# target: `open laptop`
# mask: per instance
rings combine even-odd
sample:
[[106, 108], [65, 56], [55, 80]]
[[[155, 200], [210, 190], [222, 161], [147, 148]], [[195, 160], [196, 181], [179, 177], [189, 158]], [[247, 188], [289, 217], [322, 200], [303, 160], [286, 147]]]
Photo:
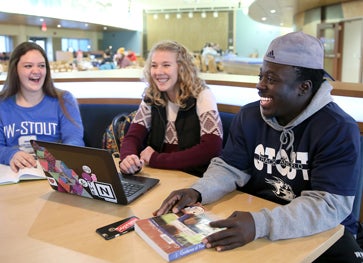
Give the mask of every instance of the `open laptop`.
[[159, 183], [159, 179], [132, 175], [123, 175], [118, 172], [113, 157], [107, 150], [95, 148], [74, 146], [57, 143], [46, 142], [37, 140], [30, 140], [35, 154], [45, 173], [49, 183], [52, 188], [57, 191], [76, 195], [120, 204], [124, 205], [128, 204]]

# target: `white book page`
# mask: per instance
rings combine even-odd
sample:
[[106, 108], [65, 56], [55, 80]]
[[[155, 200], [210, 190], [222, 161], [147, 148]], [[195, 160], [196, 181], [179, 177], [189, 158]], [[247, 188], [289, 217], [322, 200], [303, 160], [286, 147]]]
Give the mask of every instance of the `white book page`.
[[39, 163], [37, 163], [37, 167], [35, 168], [26, 168], [20, 169], [17, 173], [11, 170], [10, 166], [6, 165], [0, 164], [0, 184], [10, 184], [17, 183], [21, 180], [31, 180], [42, 179], [46, 179], [46, 177]]

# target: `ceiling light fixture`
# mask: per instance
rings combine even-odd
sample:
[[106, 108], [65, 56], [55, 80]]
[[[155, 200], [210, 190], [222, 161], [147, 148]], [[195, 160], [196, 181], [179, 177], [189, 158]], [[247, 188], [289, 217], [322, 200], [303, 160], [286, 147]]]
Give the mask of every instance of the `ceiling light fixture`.
[[213, 12], [213, 17], [216, 18], [218, 17], [218, 12], [216, 11]]
[[206, 18], [207, 16], [206, 12], [204, 10], [201, 14], [202, 19], [203, 18]]
[[193, 12], [189, 12], [188, 15], [189, 18], [193, 18]]

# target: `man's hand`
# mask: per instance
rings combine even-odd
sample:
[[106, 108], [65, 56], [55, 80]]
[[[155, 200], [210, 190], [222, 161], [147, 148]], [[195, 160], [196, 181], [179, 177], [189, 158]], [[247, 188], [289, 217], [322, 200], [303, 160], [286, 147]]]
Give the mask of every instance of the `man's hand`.
[[163, 214], [165, 214], [171, 211], [174, 213], [177, 213], [183, 209], [184, 207], [193, 205], [197, 203], [200, 198], [200, 193], [197, 191], [191, 188], [186, 188], [188, 189], [182, 189], [174, 191], [164, 200], [160, 208], [153, 213], [154, 216], [159, 216]]
[[203, 241], [207, 248], [216, 248], [217, 251], [223, 251], [233, 249], [244, 245], [254, 240], [255, 236], [255, 223], [251, 214], [248, 212], [235, 211], [231, 216], [226, 219], [222, 220], [215, 221], [210, 223], [211, 228], [212, 227], [227, 228], [215, 233], [208, 236]]

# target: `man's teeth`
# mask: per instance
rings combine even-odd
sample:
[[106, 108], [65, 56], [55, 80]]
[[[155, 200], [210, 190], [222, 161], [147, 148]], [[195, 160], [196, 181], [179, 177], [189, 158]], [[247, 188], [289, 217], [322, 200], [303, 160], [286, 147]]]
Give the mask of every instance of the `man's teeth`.
[[271, 98], [261, 97], [260, 100], [263, 101], [267, 102], [273, 100]]

